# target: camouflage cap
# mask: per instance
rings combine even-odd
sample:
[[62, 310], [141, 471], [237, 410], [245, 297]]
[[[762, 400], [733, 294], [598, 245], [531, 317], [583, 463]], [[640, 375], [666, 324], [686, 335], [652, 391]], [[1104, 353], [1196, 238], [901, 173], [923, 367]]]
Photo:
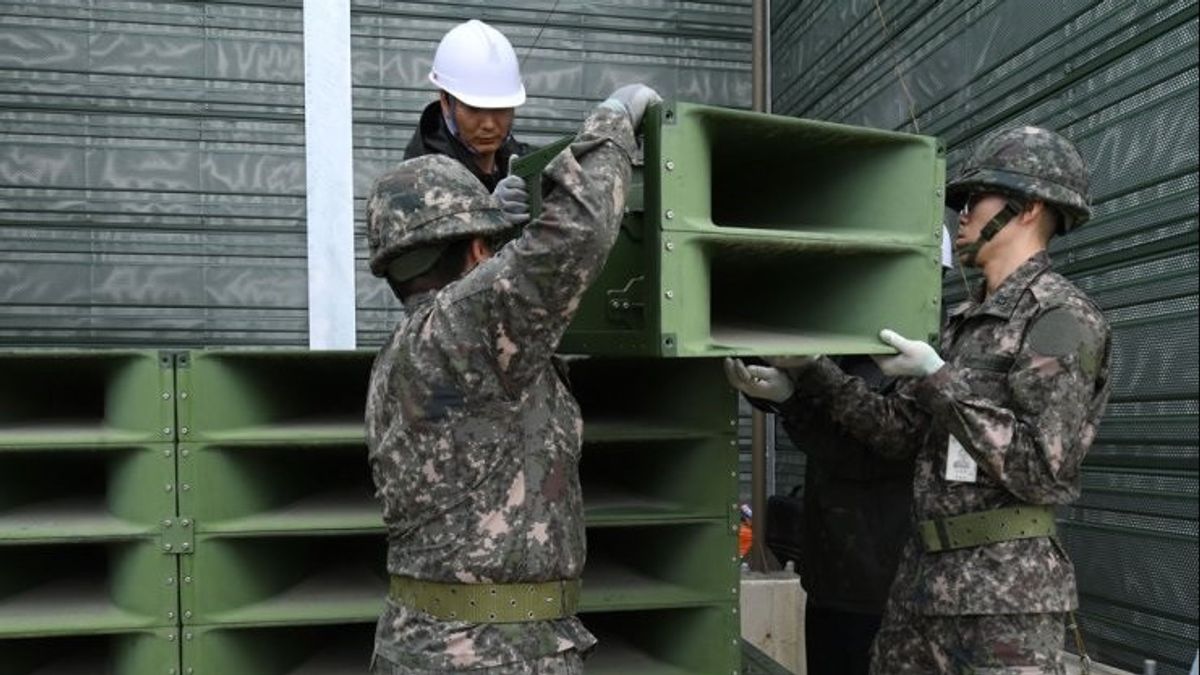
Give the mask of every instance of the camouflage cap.
[[989, 190], [1021, 197], [1039, 199], [1057, 208], [1064, 217], [1062, 231], [1067, 232], [1091, 219], [1088, 170], [1080, 154], [1072, 143], [1057, 133], [1039, 127], [1025, 126], [997, 132], [984, 140], [957, 177], [947, 184], [946, 206], [958, 211], [971, 193]]
[[484, 236], [508, 230], [513, 226], [504, 219], [500, 204], [470, 172], [457, 161], [446, 156], [434, 154], [406, 160], [376, 180], [368, 197], [366, 208], [366, 224], [371, 272], [378, 277], [386, 276], [392, 260], [416, 250], [474, 236]]

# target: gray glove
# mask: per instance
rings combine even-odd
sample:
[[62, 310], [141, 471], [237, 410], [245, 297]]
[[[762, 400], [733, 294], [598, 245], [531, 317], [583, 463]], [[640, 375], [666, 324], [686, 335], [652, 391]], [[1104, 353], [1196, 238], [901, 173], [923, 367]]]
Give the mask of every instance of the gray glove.
[[778, 368], [753, 365], [747, 366], [739, 359], [726, 358], [724, 362], [725, 373], [729, 382], [733, 387], [749, 397], [767, 400], [777, 403], [787, 401], [794, 394], [794, 386], [787, 374]]
[[516, 175], [508, 175], [497, 183], [493, 195], [500, 201], [504, 219], [514, 226], [524, 224], [530, 220], [528, 196], [524, 179]]
[[662, 101], [661, 96], [653, 89], [641, 83], [622, 86], [616, 90], [604, 101], [599, 105], [627, 114], [635, 131], [639, 129], [648, 106]]

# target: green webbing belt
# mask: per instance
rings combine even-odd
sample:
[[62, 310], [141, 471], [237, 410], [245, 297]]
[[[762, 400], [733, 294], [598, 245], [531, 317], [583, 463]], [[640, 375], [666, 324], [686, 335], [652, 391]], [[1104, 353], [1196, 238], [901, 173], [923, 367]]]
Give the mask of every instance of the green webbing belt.
[[463, 621], [473, 623], [507, 623], [551, 620], [574, 615], [578, 606], [580, 583], [578, 579], [536, 583], [492, 584], [441, 583], [391, 575], [389, 593], [392, 600], [409, 608], [418, 610], [444, 621]]
[[1057, 533], [1053, 507], [1047, 506], [1019, 506], [965, 514], [957, 516], [927, 520], [918, 523], [918, 533], [927, 552], [935, 552], [972, 547], [1006, 541], [1042, 537], [1053, 537]]

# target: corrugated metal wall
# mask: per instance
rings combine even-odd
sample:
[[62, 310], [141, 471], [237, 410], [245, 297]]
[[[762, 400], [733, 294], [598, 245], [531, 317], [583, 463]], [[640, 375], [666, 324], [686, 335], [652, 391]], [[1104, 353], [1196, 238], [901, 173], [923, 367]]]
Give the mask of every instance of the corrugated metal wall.
[[[1083, 230], [1053, 243], [1054, 263], [1101, 305], [1113, 327], [1116, 387], [1100, 435], [1087, 460], [1082, 499], [1065, 513], [1064, 537], [1079, 570], [1082, 618], [1093, 654], [1103, 661], [1140, 671], [1144, 657], [1159, 660], [1159, 673], [1184, 673], [1197, 647], [1198, 383], [1197, 257], [1197, 2], [1160, 0], [1108, 2], [1027, 0], [954, 2], [910, 1], [774, 0], [772, 9], [773, 101], [777, 113], [937, 135], [948, 143], [951, 174], [982, 134], [997, 128], [1028, 122], [1055, 128], [1074, 140], [1091, 166], [1096, 219]], [[789, 488], [801, 475], [793, 457], [780, 459], [779, 491]], [[950, 301], [963, 297], [961, 284], [948, 286]]]
[[[307, 344], [302, 0], [176, 1], [1, 0], [0, 22], [0, 345], [302, 345]], [[591, 106], [619, 83], [645, 80], [670, 97], [747, 108], [749, 101], [750, 0], [682, 3], [669, 0], [590, 2], [584, 0], [432, 3], [352, 0], [357, 269], [363, 270], [362, 201], [374, 177], [400, 158], [422, 107], [435, 96], [425, 77], [437, 42], [447, 29], [467, 18], [483, 18], [506, 32], [522, 57], [530, 101], [519, 113], [515, 134], [524, 141], [540, 142], [571, 131]], [[359, 345], [379, 344], [400, 310], [382, 284], [360, 271], [357, 287]]]

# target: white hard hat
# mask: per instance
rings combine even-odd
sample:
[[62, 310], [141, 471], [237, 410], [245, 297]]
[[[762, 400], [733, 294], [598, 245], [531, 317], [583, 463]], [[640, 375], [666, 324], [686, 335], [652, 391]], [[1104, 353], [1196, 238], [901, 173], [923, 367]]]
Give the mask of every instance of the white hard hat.
[[953, 266], [953, 246], [947, 226], [943, 225], [942, 237], [941, 264], [944, 269], [951, 269]]
[[437, 47], [429, 79], [436, 86], [468, 105], [479, 108], [512, 108], [522, 105], [526, 100], [525, 90], [520, 76], [518, 59], [510, 42], [502, 33], [481, 21], [473, 19], [456, 26], [445, 34]]

